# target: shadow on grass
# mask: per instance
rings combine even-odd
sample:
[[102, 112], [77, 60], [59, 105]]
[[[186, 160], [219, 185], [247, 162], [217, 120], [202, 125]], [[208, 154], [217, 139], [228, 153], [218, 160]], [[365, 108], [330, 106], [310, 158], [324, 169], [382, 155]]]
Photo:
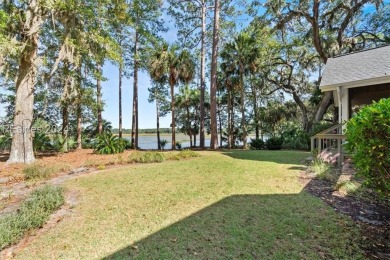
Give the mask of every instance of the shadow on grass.
[[221, 154], [223, 154], [230, 157], [234, 159], [248, 160], [262, 162], [272, 162], [282, 164], [304, 164], [304, 159], [311, 154], [307, 152], [287, 151], [284, 150], [282, 151], [255, 150], [241, 151], [243, 150], [235, 151], [226, 151]]
[[305, 193], [286, 195], [236, 195], [228, 197], [182, 220], [162, 229], [138, 242], [120, 250], [103, 259], [250, 259], [313, 259], [321, 257], [332, 258], [353, 258], [360, 253], [351, 241], [352, 237], [346, 226], [341, 227], [335, 222], [336, 218], [329, 217], [328, 210], [322, 203]]

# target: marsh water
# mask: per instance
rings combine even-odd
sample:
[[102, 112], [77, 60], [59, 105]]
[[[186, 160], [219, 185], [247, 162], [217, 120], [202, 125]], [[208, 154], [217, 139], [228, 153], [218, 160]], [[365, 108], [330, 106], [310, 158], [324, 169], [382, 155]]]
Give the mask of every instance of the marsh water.
[[[152, 135], [153, 134], [147, 135], [139, 135], [139, 140], [138, 141], [140, 150], [141, 149], [158, 149], [157, 142], [157, 138], [156, 134]], [[180, 141], [182, 148], [189, 148], [190, 146], [190, 140], [189, 136], [182, 134], [176, 134], [176, 143]], [[166, 143], [165, 149], [172, 149], [171, 136], [170, 134], [162, 134], [160, 137], [161, 140], [167, 140], [167, 145]], [[210, 136], [206, 136], [205, 141], [205, 146], [208, 147], [210, 146]], [[198, 134], [196, 137], [196, 146], [199, 147], [200, 143], [199, 136]], [[123, 137], [130, 139], [131, 137], [127, 135]], [[251, 140], [249, 139], [254, 137], [253, 136], [249, 136], [251, 137], [248, 137], [248, 142]]]

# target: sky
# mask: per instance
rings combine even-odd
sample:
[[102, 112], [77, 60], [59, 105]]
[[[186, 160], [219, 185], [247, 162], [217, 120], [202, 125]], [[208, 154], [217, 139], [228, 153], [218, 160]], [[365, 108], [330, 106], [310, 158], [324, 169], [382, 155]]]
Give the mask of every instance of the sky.
[[[103, 75], [107, 80], [102, 85], [103, 99], [106, 105], [104, 109], [103, 118], [111, 122], [114, 128], [119, 128], [119, 107], [118, 102], [119, 98], [118, 81], [118, 68], [108, 62], [103, 68]], [[151, 87], [150, 77], [144, 70], [139, 73], [138, 93], [139, 113], [139, 128], [142, 129], [156, 128], [156, 109], [154, 103], [149, 103], [148, 100], [149, 95], [148, 88]], [[131, 129], [133, 88], [133, 78], [123, 78], [122, 97], [122, 115], [123, 128]], [[168, 31], [161, 35], [168, 43], [174, 43], [177, 39], [177, 31], [174, 25], [173, 18], [165, 14], [164, 13], [163, 18], [168, 28]], [[160, 117], [160, 128], [169, 128], [171, 123], [171, 116], [169, 112], [165, 117]], [[239, 20], [243, 23], [248, 24], [248, 16], [245, 15]], [[242, 27], [242, 24], [237, 24], [237, 27]], [[206, 83], [206, 88], [209, 88], [209, 83]], [[179, 93], [177, 87], [175, 93]]]

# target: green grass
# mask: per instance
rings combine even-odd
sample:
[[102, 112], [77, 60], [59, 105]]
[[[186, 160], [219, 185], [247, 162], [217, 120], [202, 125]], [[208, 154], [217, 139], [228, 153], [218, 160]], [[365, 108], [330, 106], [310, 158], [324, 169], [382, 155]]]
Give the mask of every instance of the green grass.
[[60, 207], [64, 202], [63, 192], [61, 188], [48, 186], [32, 191], [28, 199], [21, 203], [19, 210], [17, 212], [4, 216], [0, 218], [0, 250], [19, 241], [28, 231], [42, 226], [52, 213]]
[[303, 187], [297, 177], [302, 169], [303, 160], [309, 153], [282, 151], [235, 151], [233, 152], [202, 152], [200, 157], [189, 160], [174, 161], [152, 164], [136, 164], [117, 169], [109, 169], [96, 174], [82, 176], [66, 183], [65, 187], [70, 190], [77, 190], [79, 194], [79, 202], [70, 215], [43, 236], [36, 239], [16, 257], [20, 259], [102, 259], [234, 259], [317, 259], [321, 258], [340, 259], [361, 259], [361, 252], [357, 245], [358, 230], [350, 220], [336, 213], [319, 199], [303, 191]]

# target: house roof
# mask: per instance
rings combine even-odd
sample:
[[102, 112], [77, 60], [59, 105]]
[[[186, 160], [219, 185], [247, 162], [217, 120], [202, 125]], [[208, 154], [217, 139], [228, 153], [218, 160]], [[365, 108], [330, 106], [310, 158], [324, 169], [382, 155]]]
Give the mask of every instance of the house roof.
[[322, 91], [333, 90], [339, 86], [345, 86], [356, 87], [363, 86], [386, 83], [390, 83], [390, 44], [382, 47], [376, 48], [339, 56], [333, 58], [329, 58], [322, 76], [320, 87]]

